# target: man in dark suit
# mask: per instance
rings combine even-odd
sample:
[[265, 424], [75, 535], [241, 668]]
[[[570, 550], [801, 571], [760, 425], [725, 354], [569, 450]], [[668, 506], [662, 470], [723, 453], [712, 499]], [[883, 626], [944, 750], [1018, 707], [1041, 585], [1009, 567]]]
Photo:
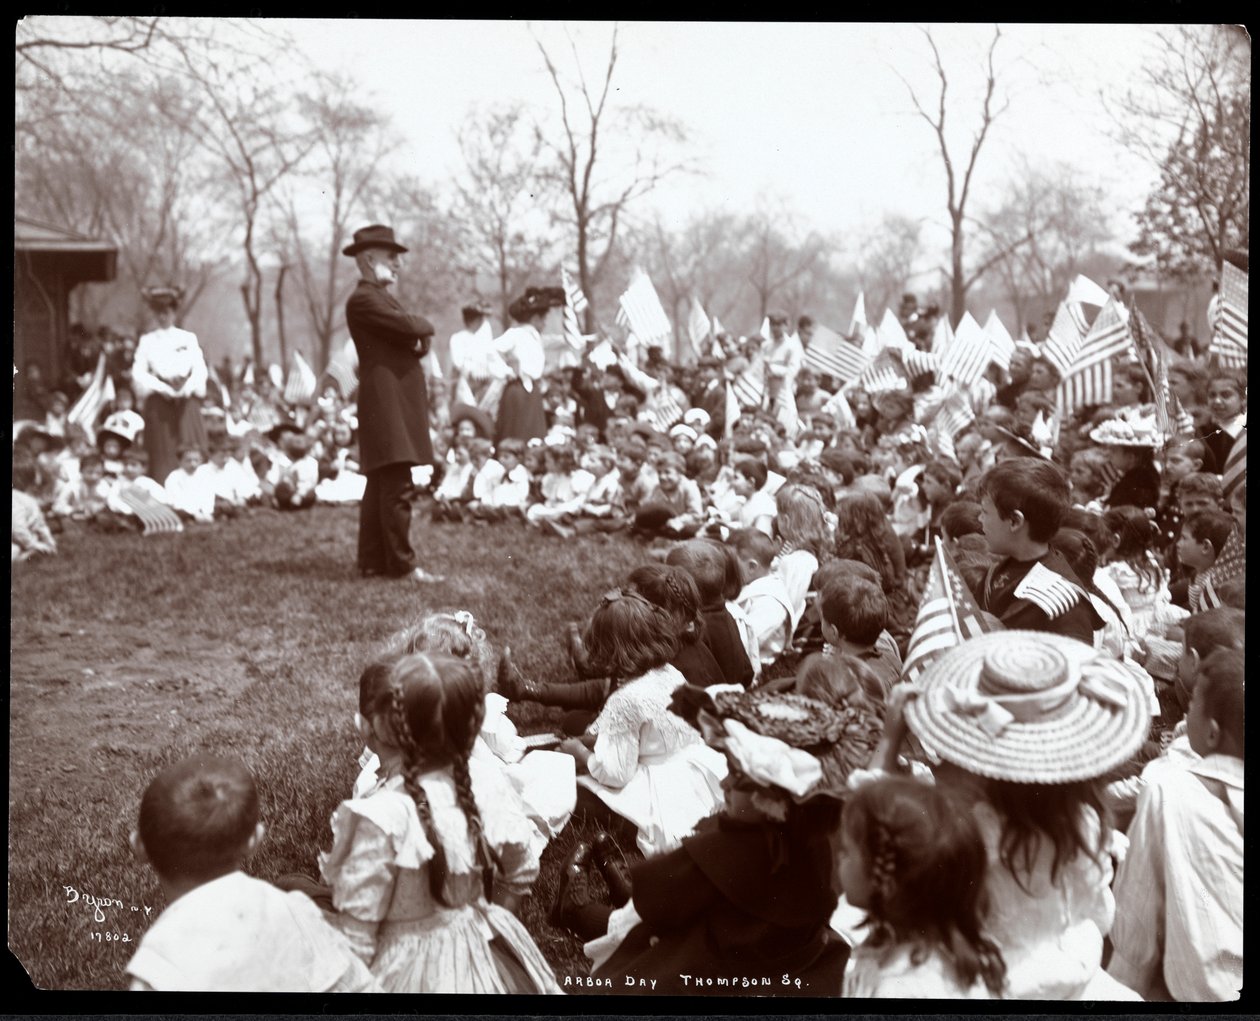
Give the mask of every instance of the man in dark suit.
[[362, 576], [388, 576], [426, 582], [442, 580], [417, 566], [409, 537], [411, 506], [408, 498], [412, 466], [433, 463], [426, 384], [420, 360], [427, 354], [435, 328], [423, 317], [406, 312], [387, 289], [397, 281], [401, 254], [409, 250], [396, 242], [392, 228], [376, 224], [355, 232], [353, 243], [342, 252], [356, 259], [362, 278], [346, 305], [346, 323], [359, 355], [358, 413], [361, 463], [367, 482], [361, 506], [357, 565]]

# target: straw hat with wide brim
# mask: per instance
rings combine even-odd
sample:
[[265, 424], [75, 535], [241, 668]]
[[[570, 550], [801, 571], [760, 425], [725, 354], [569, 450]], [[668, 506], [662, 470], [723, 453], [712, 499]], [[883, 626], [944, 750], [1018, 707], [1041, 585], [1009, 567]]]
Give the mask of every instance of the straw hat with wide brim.
[[931, 663], [917, 683], [921, 693], [906, 704], [906, 720], [915, 737], [942, 758], [978, 776], [1019, 783], [1060, 784], [1100, 777], [1138, 752], [1150, 729], [1149, 703], [1135, 669], [1077, 640], [1043, 632], [998, 631], [973, 638]]
[[1101, 445], [1156, 449], [1162, 445], [1164, 438], [1153, 416], [1148, 418], [1139, 418], [1130, 420], [1120, 418], [1108, 420], [1091, 430], [1089, 436], [1092, 441]]

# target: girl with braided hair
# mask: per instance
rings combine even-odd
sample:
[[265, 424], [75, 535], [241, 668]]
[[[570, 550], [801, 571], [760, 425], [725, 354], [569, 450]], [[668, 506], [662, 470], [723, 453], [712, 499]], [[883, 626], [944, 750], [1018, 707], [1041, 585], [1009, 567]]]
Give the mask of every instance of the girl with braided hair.
[[838, 870], [840, 882], [850, 904], [867, 912], [868, 936], [853, 951], [844, 979], [845, 997], [958, 998], [988, 998], [1002, 996], [1006, 965], [996, 944], [982, 933], [986, 852], [980, 830], [964, 804], [943, 788], [902, 777], [883, 777], [858, 787], [847, 799], [843, 812]]
[[552, 971], [524, 927], [506, 907], [528, 891], [539, 871], [535, 829], [520, 798], [501, 771], [472, 756], [484, 713], [484, 680], [476, 665], [464, 659], [418, 654], [402, 656], [390, 666], [386, 704], [378, 722], [388, 727], [391, 743], [400, 750], [399, 769], [370, 797], [342, 802], [333, 818], [334, 841], [331, 851], [320, 856], [321, 875], [331, 888], [336, 922], [386, 992], [559, 993]]

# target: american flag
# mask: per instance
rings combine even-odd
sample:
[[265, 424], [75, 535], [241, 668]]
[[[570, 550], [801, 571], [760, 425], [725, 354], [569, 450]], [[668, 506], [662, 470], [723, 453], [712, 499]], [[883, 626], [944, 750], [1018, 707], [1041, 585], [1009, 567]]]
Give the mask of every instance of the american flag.
[[357, 370], [358, 366], [357, 350], [352, 339], [347, 339], [341, 349], [332, 355], [323, 373], [336, 383], [343, 398], [348, 399], [354, 394], [358, 384]]
[[833, 416], [841, 429], [856, 429], [857, 425], [856, 418], [846, 397], [842, 391], [832, 396], [821, 408], [822, 413]]
[[763, 380], [759, 378], [756, 370], [761, 366], [753, 365], [746, 370], [731, 383], [731, 387], [740, 405], [746, 408], [760, 408], [764, 403], [765, 393]]
[[982, 615], [978, 605], [938, 537], [935, 541], [936, 551], [918, 611], [915, 627], [910, 638], [902, 673], [903, 680], [914, 682], [932, 662], [944, 652], [961, 644], [969, 639], [996, 629]]
[[941, 358], [941, 369], [944, 374], [951, 377], [959, 384], [965, 386], [972, 384], [983, 375], [991, 359], [991, 344], [983, 329], [969, 313], [965, 312], [954, 334], [953, 341]]
[[1239, 484], [1245, 481], [1246, 469], [1247, 428], [1245, 426], [1228, 453], [1222, 474], [1224, 495], [1227, 502]]
[[1221, 362], [1228, 366], [1245, 368], [1247, 364], [1248, 296], [1248, 274], [1227, 261], [1222, 266], [1219, 299], [1217, 306], [1217, 320], [1208, 353], [1218, 355]]
[[313, 371], [300, 352], [295, 350], [293, 354], [293, 364], [284, 388], [284, 401], [290, 405], [309, 404], [315, 395], [317, 380]]
[[890, 392], [908, 389], [908, 381], [905, 369], [901, 361], [892, 355], [889, 349], [884, 348], [875, 358], [859, 377], [855, 385], [869, 394]]
[[911, 377], [915, 377], [929, 373], [935, 375], [941, 370], [941, 360], [936, 353], [929, 351], [923, 351], [917, 348], [909, 348], [902, 352], [903, 363]]
[[870, 357], [856, 345], [850, 343], [825, 326], [817, 325], [805, 354], [805, 364], [818, 373], [831, 376], [844, 384], [857, 378], [870, 361]]
[[659, 390], [650, 413], [653, 426], [659, 431], [665, 432], [683, 417], [685, 410], [678, 402], [667, 386], [662, 386]]
[[928, 430], [929, 446], [941, 457], [957, 462], [955, 439], [960, 431], [975, 420], [975, 412], [966, 391], [954, 388], [949, 391], [932, 416]]
[[158, 501], [138, 486], [126, 485], [117, 492], [117, 499], [134, 513], [142, 523], [142, 535], [179, 532], [183, 530], [182, 522], [174, 510]]
[[1089, 278], [1083, 275], [1078, 275], [1070, 284], [1066, 300], [1069, 305], [1087, 304], [1103, 308], [1111, 297], [1108, 291]]
[[1130, 313], [1130, 323], [1132, 338], [1139, 356], [1139, 362], [1145, 370], [1152, 389], [1157, 425], [1167, 439], [1184, 431], [1184, 412], [1172, 391], [1169, 383], [1163, 351], [1164, 345], [1141, 311], [1133, 304]]
[[1067, 303], [1063, 302], [1059, 306], [1047, 337], [1040, 351], [1056, 368], [1064, 379], [1068, 376], [1085, 339], [1083, 332]]
[[115, 390], [112, 378], [106, 372], [106, 363], [105, 354], [101, 353], [88, 386], [67, 413], [67, 421], [83, 428], [89, 439], [95, 441], [95, 424], [103, 409], [115, 399]]
[[585, 348], [585, 340], [578, 317], [588, 306], [587, 300], [580, 288], [572, 279], [565, 269], [561, 267], [562, 284], [566, 299], [563, 314], [564, 339], [575, 352], [582, 352]]
[[850, 336], [855, 335], [859, 329], [865, 328], [868, 324], [864, 298], [864, 292], [860, 292], [857, 297], [848, 332]]
[[893, 311], [888, 308], [878, 327], [877, 336], [880, 348], [895, 348], [904, 349], [912, 347], [903, 327]]
[[1112, 297], [1102, 309], [1079, 350], [1068, 374], [1060, 385], [1060, 404], [1066, 416], [1080, 407], [1110, 402], [1112, 395], [1112, 372], [1111, 361], [1118, 355], [1130, 350], [1133, 344], [1128, 325], [1121, 306]]
[[930, 350], [934, 353], [940, 355], [947, 351], [953, 342], [954, 334], [947, 315], [941, 315], [938, 320], [933, 332]]
[[645, 271], [637, 267], [630, 285], [620, 298], [616, 322], [632, 331], [639, 342], [647, 346], [663, 346], [672, 333], [672, 327], [655, 289]]
[[998, 316], [996, 310], [992, 310], [984, 326], [984, 331], [992, 349], [991, 358], [1004, 369], [1009, 367], [1011, 357], [1015, 348], [1015, 343], [1007, 329]]

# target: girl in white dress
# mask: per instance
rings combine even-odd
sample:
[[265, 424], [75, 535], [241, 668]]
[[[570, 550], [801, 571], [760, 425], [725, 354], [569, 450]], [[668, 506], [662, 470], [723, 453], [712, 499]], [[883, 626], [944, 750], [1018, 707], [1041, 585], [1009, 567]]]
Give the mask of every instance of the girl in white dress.
[[503, 906], [526, 893], [538, 874], [538, 855], [531, 851], [536, 832], [517, 793], [499, 771], [472, 756], [485, 708], [483, 681], [472, 662], [448, 657], [411, 655], [390, 666], [388, 724], [392, 741], [401, 751], [401, 775], [389, 776], [370, 797], [343, 802], [333, 817], [334, 841], [331, 852], [320, 856], [321, 874], [331, 889], [336, 923], [386, 992], [559, 993], [552, 971], [520, 921]]
[[677, 651], [677, 636], [666, 612], [638, 594], [616, 590], [606, 595], [586, 631], [584, 643], [593, 673], [625, 679], [611, 695], [584, 737], [565, 740], [558, 750], [573, 755], [586, 775], [578, 777], [578, 785], [638, 829], [637, 846], [648, 857], [678, 848], [700, 820], [719, 811], [724, 799], [721, 784], [728, 770], [724, 756], [706, 745], [697, 729], [667, 711], [674, 691], [685, 682], [682, 674], [670, 664]]
[[981, 932], [986, 851], [980, 832], [966, 806], [936, 787], [910, 778], [884, 777], [862, 785], [846, 801], [842, 824], [838, 875], [849, 904], [867, 911], [868, 936], [854, 949], [844, 976], [845, 997], [986, 998], [1001, 996], [1006, 967], [998, 947]]
[[1152, 632], [1163, 632], [1169, 624], [1177, 622], [1184, 617], [1184, 612], [1172, 606], [1167, 573], [1155, 556], [1154, 550], [1161, 537], [1156, 521], [1142, 508], [1125, 505], [1107, 510], [1103, 518], [1113, 540], [1101, 569], [1118, 588], [1128, 609], [1130, 630], [1134, 636], [1144, 636]]

